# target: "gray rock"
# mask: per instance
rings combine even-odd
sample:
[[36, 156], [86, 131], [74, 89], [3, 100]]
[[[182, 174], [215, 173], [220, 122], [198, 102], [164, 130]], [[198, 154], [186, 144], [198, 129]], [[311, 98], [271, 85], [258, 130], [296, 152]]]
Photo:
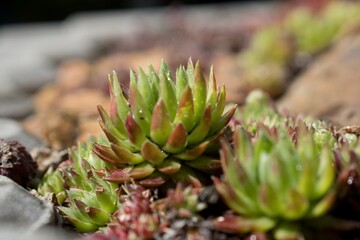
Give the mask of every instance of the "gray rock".
[[[10, 97], [16, 95], [18, 92], [18, 87], [11, 79], [8, 73], [4, 72], [5, 71], [0, 71], [0, 99], [2, 99]], [[0, 61], [1, 63], [1, 58]]]
[[32, 97], [32, 96], [20, 94], [16, 94], [18, 95], [6, 98], [0, 98], [0, 117], [17, 118], [22, 118], [29, 115], [33, 110]]
[[17, 141], [26, 147], [28, 151], [36, 147], [38, 147], [42, 146], [41, 142], [30, 134], [26, 133], [19, 123], [13, 120], [5, 118], [0, 118], [0, 138], [1, 138], [8, 141], [15, 140]]
[[353, 125], [358, 125], [360, 122], [360, 94], [359, 96], [360, 83], [359, 79], [360, 73], [360, 31], [344, 38], [317, 59], [311, 65], [306, 71], [293, 82], [285, 94], [278, 102], [278, 108], [287, 109], [293, 112], [328, 120], [340, 126]]
[[14, 224], [21, 225], [23, 230], [27, 232], [33, 232], [38, 229], [44, 226], [55, 223], [55, 216], [53, 208], [50, 202], [43, 201], [31, 194], [25, 189], [10, 179], [6, 177], [0, 175], [0, 225], [9, 224]]
[[0, 240], [27, 240], [31, 239], [38, 240], [65, 240], [78, 239], [79, 237], [76, 238], [75, 234], [71, 234], [61, 229], [49, 228], [49, 227], [38, 229], [40, 230], [32, 231], [28, 231], [24, 230], [22, 225], [3, 225], [1, 226], [0, 227]]

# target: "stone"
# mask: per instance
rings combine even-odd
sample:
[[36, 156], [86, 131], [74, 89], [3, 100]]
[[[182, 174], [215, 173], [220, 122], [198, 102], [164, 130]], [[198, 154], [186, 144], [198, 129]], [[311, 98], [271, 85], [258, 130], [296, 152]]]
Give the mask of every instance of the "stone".
[[35, 137], [26, 132], [20, 124], [14, 120], [6, 118], [0, 118], [0, 138], [5, 139], [3, 140], [11, 141], [15, 140], [19, 142], [23, 145], [29, 150], [30, 150], [35, 147], [39, 147], [42, 145], [40, 141]]
[[0, 92], [0, 102], [2, 98], [3, 99], [17, 95], [18, 91], [18, 87], [16, 83], [12, 81], [10, 81], [10, 75], [4, 72], [1, 72], [0, 75], [0, 87], [1, 85]]
[[24, 240], [34, 239], [39, 240], [65, 240], [76, 239], [76, 236], [73, 232], [72, 234], [68, 232], [58, 228], [44, 227], [35, 231], [31, 230], [31, 231], [28, 230], [23, 228], [23, 225], [13, 224], [7, 224], [3, 225], [3, 223], [0, 227], [0, 240], [11, 240], [9, 239]]
[[278, 102], [279, 109], [287, 109], [292, 112], [327, 120], [341, 126], [359, 124], [360, 122], [360, 94], [359, 96], [360, 83], [359, 79], [360, 73], [360, 31], [348, 36], [340, 41], [312, 63], [310, 67], [293, 82], [283, 97]]
[[30, 231], [33, 231], [47, 225], [54, 224], [55, 222], [55, 216], [54, 212], [53, 207], [50, 202], [45, 201], [41, 200], [33, 195], [24, 188], [17, 184], [15, 182], [8, 178], [0, 175], [0, 226], [11, 223], [21, 225], [22, 229], [26, 229]]
[[109, 97], [108, 97], [103, 93], [97, 89], [84, 88], [73, 92], [63, 95], [61, 101], [57, 102], [56, 106], [58, 111], [58, 112], [62, 112], [74, 116], [84, 117], [95, 116], [99, 115], [96, 106], [101, 104], [105, 109], [109, 109], [110, 103]]
[[0, 96], [0, 117], [15, 118], [17, 119], [22, 118], [30, 114], [33, 110], [32, 100], [32, 96], [25, 94], [17, 94], [16, 96], [12, 96], [10, 97], [4, 98]]

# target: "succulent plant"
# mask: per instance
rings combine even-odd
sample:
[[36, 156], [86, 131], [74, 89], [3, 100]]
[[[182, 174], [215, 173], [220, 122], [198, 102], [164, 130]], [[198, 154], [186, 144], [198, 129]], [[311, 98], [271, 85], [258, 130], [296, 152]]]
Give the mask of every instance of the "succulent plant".
[[320, 149], [314, 139], [314, 132], [304, 124], [299, 124], [296, 129], [296, 140], [286, 128], [278, 128], [274, 131], [260, 125], [255, 137], [250, 137], [249, 133], [239, 126], [235, 130], [233, 138], [234, 150], [232, 150], [226, 141], [222, 140], [221, 160], [224, 172], [223, 182], [214, 177], [215, 186], [227, 204], [238, 216], [231, 215], [219, 218], [215, 223], [216, 228], [239, 233], [253, 232], [267, 232], [271, 231], [276, 239], [300, 239], [302, 223], [312, 219], [317, 219], [327, 214], [335, 202], [336, 196], [335, 188], [336, 170], [333, 163], [334, 159], [331, 148], [325, 143]]
[[317, 15], [313, 14], [309, 9], [303, 8], [297, 9], [288, 16], [284, 23], [289, 32], [295, 36], [298, 51], [306, 54], [313, 55], [318, 53], [330, 45], [340, 37], [352, 30], [360, 25], [360, 5], [354, 2], [336, 1], [332, 1]]
[[[63, 206], [57, 207], [67, 220], [69, 220], [76, 228], [79, 232], [89, 232], [97, 230], [98, 228], [106, 225], [110, 220], [111, 214], [115, 212], [119, 205], [118, 196], [118, 185], [106, 181], [96, 172], [99, 170], [112, 167], [92, 153], [92, 148], [94, 139], [90, 139], [86, 144], [79, 144], [78, 147], [69, 150], [70, 159], [60, 164], [55, 171], [49, 170], [45, 175], [42, 182], [38, 188], [38, 192], [43, 195], [47, 193], [52, 193], [56, 194], [58, 204]], [[100, 137], [98, 141], [105, 143]]]
[[283, 21], [262, 28], [256, 31], [251, 40], [250, 46], [239, 54], [239, 65], [242, 71], [242, 78], [252, 90], [258, 88], [268, 93], [273, 97], [277, 97], [283, 93], [287, 86], [288, 79], [309, 63], [315, 56], [328, 47], [340, 38], [352, 31], [356, 30], [360, 25], [360, 4], [356, 2], [344, 1], [336, 1], [330, 1], [326, 7], [316, 14], [310, 9], [304, 7], [298, 8], [288, 13]]
[[239, 63], [243, 73], [243, 78], [251, 88], [259, 88], [268, 93], [272, 96], [275, 97], [282, 93], [286, 86], [286, 81], [289, 73], [287, 68], [293, 53], [293, 47], [287, 32], [282, 29], [278, 26], [271, 26], [258, 30], [254, 35], [250, 47], [239, 55]]
[[24, 187], [31, 187], [34, 183], [34, 179], [36, 175], [37, 167], [37, 163], [33, 160], [31, 156], [24, 146], [16, 141], [6, 141], [0, 138], [0, 174], [9, 178], [16, 182], [20, 185]]
[[59, 168], [55, 170], [51, 167], [50, 167], [45, 174], [42, 179], [37, 189], [38, 193], [43, 196], [44, 196], [48, 193], [53, 194], [55, 194], [56, 199], [56, 203], [60, 205], [64, 202], [66, 198], [66, 194], [64, 186], [65, 181]]
[[115, 72], [110, 77], [111, 106], [109, 115], [101, 106], [98, 107], [101, 118], [100, 124], [110, 143], [108, 146], [99, 144], [94, 145], [94, 153], [103, 160], [118, 167], [104, 172], [104, 179], [116, 183], [121, 183], [136, 179], [142, 186], [155, 187], [167, 183], [180, 181], [199, 186], [205, 181], [204, 174], [219, 171], [221, 162], [209, 152], [216, 153], [218, 148], [214, 142], [222, 133], [234, 113], [236, 105], [223, 115], [225, 104], [225, 86], [217, 87], [213, 68], [211, 68], [208, 87], [202, 74], [199, 63], [194, 66], [190, 59], [187, 68], [179, 67], [176, 72], [176, 84], [165, 61], [161, 63], [159, 76], [150, 65], [147, 74], [140, 68], [136, 77], [134, 72], [130, 71], [130, 80], [129, 95], [121, 88]]
[[277, 127], [287, 121], [291, 121], [291, 117], [286, 116], [283, 114], [279, 113], [275, 106], [275, 104], [268, 94], [261, 90], [252, 90], [248, 95], [245, 100], [245, 104], [238, 110], [240, 111], [235, 112], [233, 120], [243, 127], [248, 131], [253, 134], [255, 134], [259, 123], [263, 124], [269, 127]]
[[122, 187], [125, 193], [120, 198], [121, 207], [111, 216], [112, 221], [107, 226], [107, 227], [96, 233], [90, 235], [83, 238], [85, 240], [102, 240], [121, 239], [125, 240], [140, 239], [153, 239], [154, 233], [161, 230], [160, 220], [157, 214], [151, 207], [151, 203], [153, 202], [154, 198], [151, 191], [139, 185], [126, 183]]

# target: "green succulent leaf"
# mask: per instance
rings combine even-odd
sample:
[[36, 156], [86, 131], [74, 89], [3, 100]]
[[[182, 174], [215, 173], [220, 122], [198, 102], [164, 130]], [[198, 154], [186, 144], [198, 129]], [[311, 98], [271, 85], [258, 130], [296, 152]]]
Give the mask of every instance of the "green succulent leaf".
[[191, 146], [198, 144], [205, 139], [211, 126], [211, 108], [212, 107], [208, 106], [205, 111], [203, 116], [200, 120], [198, 124], [188, 137], [188, 145]]
[[182, 151], [186, 146], [187, 142], [187, 132], [185, 128], [182, 123], [178, 123], [180, 124], [177, 124], [172, 132], [169, 137], [166, 143], [163, 148], [166, 152], [173, 153], [178, 153]]
[[151, 111], [154, 107], [156, 103], [156, 99], [157, 100], [153, 94], [151, 83], [151, 82], [149, 78], [145, 73], [141, 67], [139, 67], [138, 73], [137, 84], [139, 91], [142, 96], [142, 97], [147, 104], [148, 106], [148, 110]]
[[192, 93], [190, 86], [186, 86], [181, 97], [175, 118], [173, 122], [175, 124], [182, 123], [185, 128], [186, 128], [187, 132], [191, 131], [194, 125], [194, 105]]
[[160, 98], [154, 108], [151, 123], [151, 128], [150, 135], [151, 139], [161, 147], [165, 144], [173, 129], [172, 123], [171, 121], [163, 100], [161, 99]]
[[181, 166], [181, 163], [178, 161], [174, 159], [169, 159], [169, 158], [167, 159], [161, 163], [162, 164], [157, 165], [157, 169], [161, 172], [167, 174], [173, 174], [180, 170]]
[[149, 111], [148, 105], [147, 105], [139, 91], [137, 86], [135, 73], [132, 70], [130, 73], [130, 96], [129, 98], [130, 102], [131, 112], [135, 120], [141, 128], [145, 134], [145, 135], [149, 135], [150, 131], [150, 125], [151, 115]]
[[[117, 75], [115, 71], [113, 71], [111, 75], [109, 74], [108, 78], [109, 78], [111, 94], [112, 98], [115, 100], [116, 104], [116, 111], [122, 122], [125, 122], [125, 120], [127, 116], [130, 111], [130, 109], [127, 101], [123, 94]], [[120, 124], [119, 127], [121, 127]]]
[[118, 139], [122, 140], [126, 139], [125, 135], [126, 133], [125, 128], [123, 122], [122, 123], [120, 119], [119, 122], [123, 124], [120, 124], [115, 127], [112, 122], [111, 119], [107, 113], [102, 106], [99, 105], [98, 107], [98, 111], [102, 120], [102, 123], [104, 124], [100, 124], [103, 129], [105, 129]]
[[209, 131], [208, 136], [211, 136], [218, 132], [222, 129], [224, 129], [231, 119], [235, 112], [237, 107], [237, 105], [235, 105], [227, 112], [216, 122], [212, 125]]
[[169, 68], [166, 63], [163, 60], [161, 63], [159, 75], [160, 75], [160, 98], [163, 99], [165, 105], [169, 115], [169, 116], [172, 121], [175, 117], [178, 105], [176, 97], [175, 88]]
[[120, 161], [131, 164], [138, 164], [143, 162], [144, 160], [144, 158], [140, 155], [142, 154], [134, 153], [133, 153], [127, 149], [120, 146], [112, 143], [111, 146], [111, 148], [113, 151], [117, 156]]
[[163, 162], [163, 161], [168, 155], [160, 149], [157, 145], [153, 143], [148, 140], [146, 140], [142, 146], [141, 151], [143, 157], [148, 161], [155, 165], [157, 165]]
[[128, 115], [127, 119], [126, 120], [126, 127], [128, 138], [131, 142], [133, 145], [137, 147], [137, 149], [141, 149], [142, 144], [144, 143], [147, 138], [146, 137], [140, 126], [137, 123], [133, 117], [134, 116]]
[[183, 160], [192, 160], [196, 159], [205, 152], [210, 142], [208, 141], [206, 141], [202, 143], [193, 148], [189, 149], [186, 150], [178, 154], [174, 155], [177, 158]]
[[205, 110], [206, 106], [207, 91], [206, 86], [206, 82], [204, 77], [202, 74], [201, 68], [199, 62], [197, 62], [195, 66], [194, 79], [193, 93], [194, 101], [193, 99], [194, 105], [194, 122], [198, 122], [202, 116]]

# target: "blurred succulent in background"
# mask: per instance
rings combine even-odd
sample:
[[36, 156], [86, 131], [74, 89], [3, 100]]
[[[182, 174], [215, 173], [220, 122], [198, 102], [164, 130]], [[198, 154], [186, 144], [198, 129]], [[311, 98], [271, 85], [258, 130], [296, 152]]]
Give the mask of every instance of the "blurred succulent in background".
[[289, 12], [282, 22], [276, 23], [258, 30], [253, 36], [249, 48], [239, 54], [239, 65], [242, 71], [242, 79], [247, 82], [248, 86], [252, 89], [258, 88], [264, 90], [273, 97], [277, 97], [283, 93], [287, 85], [288, 79], [308, 64], [315, 56], [345, 35], [359, 28], [360, 24], [360, 4], [355, 1], [340, 1], [334, 0], [329, 3], [320, 11], [315, 13], [308, 8], [302, 7]]
[[223, 182], [214, 177], [215, 186], [228, 205], [238, 216], [227, 216], [219, 218], [215, 223], [216, 228], [238, 233], [255, 232], [266, 232], [271, 231], [276, 239], [300, 239], [303, 221], [319, 218], [329, 212], [336, 198], [335, 188], [336, 170], [333, 164], [333, 155], [330, 147], [326, 144], [318, 148], [311, 130], [304, 124], [299, 124], [297, 129], [295, 143], [293, 138], [285, 128], [278, 128], [275, 132], [260, 126], [255, 136], [251, 138], [249, 133], [239, 126], [235, 131], [233, 138], [234, 152], [226, 141], [222, 140], [221, 160], [224, 172]]
[[291, 13], [287, 18], [284, 23], [289, 32], [294, 35], [297, 48], [300, 53], [309, 55], [313, 55], [318, 53], [330, 45], [340, 37], [352, 30], [360, 25], [360, 4], [354, 2], [336, 1], [332, 1], [317, 15], [313, 14], [309, 9], [301, 8]]
[[293, 48], [292, 43], [286, 31], [277, 26], [262, 28], [256, 32], [252, 39], [250, 47], [239, 55], [239, 63], [243, 72], [243, 78], [251, 88], [259, 88], [265, 91], [275, 98], [284, 91], [286, 84], [286, 80], [288, 76], [288, 72], [287, 68], [293, 53]]
[[290, 120], [292, 118], [287, 119], [287, 116], [280, 114], [276, 108], [275, 104], [268, 94], [263, 91], [259, 90], [254, 90], [250, 92], [245, 100], [245, 104], [234, 114], [234, 119], [238, 124], [242, 126], [248, 131], [253, 134], [255, 134], [259, 123], [263, 124], [270, 128], [279, 126], [280, 124], [284, 124], [285, 122]]
[[[194, 66], [190, 59], [187, 68], [179, 67], [176, 72], [176, 84], [165, 61], [161, 63], [159, 75], [155, 73], [153, 67], [149, 66], [147, 74], [140, 68], [137, 75], [131, 70], [130, 75], [129, 95], [126, 94], [126, 90], [121, 88], [115, 72], [110, 77], [111, 106], [109, 116], [101, 106], [98, 107], [101, 118], [100, 124], [111, 145], [94, 144], [94, 153], [106, 162], [118, 167], [104, 172], [104, 179], [116, 183], [122, 183], [134, 179], [144, 186], [153, 187], [172, 182], [184, 182], [199, 186], [208, 179], [204, 175], [221, 170], [220, 163], [216, 154], [218, 147], [212, 143], [221, 135], [234, 113], [236, 105], [223, 115], [226, 94], [224, 86], [220, 87], [217, 86], [213, 70], [211, 68], [208, 86], [201, 72], [199, 62]], [[216, 153], [213, 157], [210, 153]]]
[[34, 179], [36, 176], [37, 167], [37, 163], [33, 160], [30, 154], [25, 147], [16, 141], [6, 141], [0, 138], [0, 174], [9, 178], [16, 182], [20, 185], [24, 187], [32, 187], [34, 184]]
[[[111, 168], [112, 166], [101, 160], [96, 155], [92, 154], [93, 143], [94, 139], [90, 139], [87, 144], [79, 144], [77, 148], [69, 150], [70, 159], [62, 164], [53, 172], [49, 171], [45, 176], [42, 183], [39, 185], [38, 192], [43, 195], [48, 192], [56, 194], [58, 203], [64, 205], [57, 207], [71, 223], [81, 232], [88, 232], [97, 230], [98, 228], [107, 224], [110, 220], [110, 215], [115, 212], [119, 205], [118, 198], [118, 185], [106, 181], [96, 172], [105, 168]], [[99, 138], [99, 140], [105, 144], [107, 143]]]

